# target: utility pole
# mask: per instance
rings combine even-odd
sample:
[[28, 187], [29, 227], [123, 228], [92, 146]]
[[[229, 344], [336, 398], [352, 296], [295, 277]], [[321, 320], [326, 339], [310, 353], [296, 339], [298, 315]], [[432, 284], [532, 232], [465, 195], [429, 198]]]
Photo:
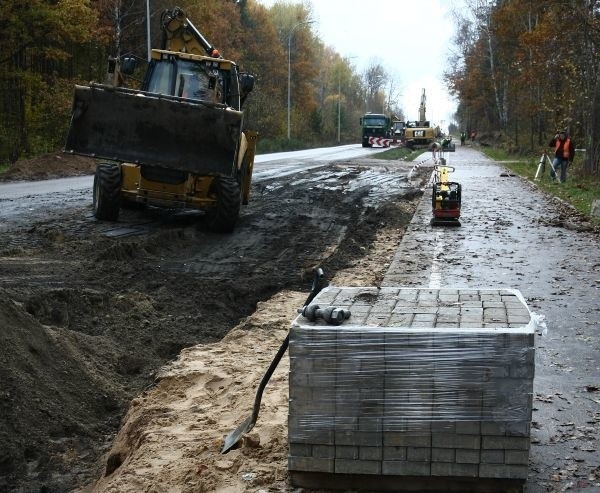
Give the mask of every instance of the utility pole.
[[338, 146], [341, 142], [341, 77], [338, 73], [338, 99], [337, 130], [337, 140]]
[[151, 53], [150, 22], [151, 21], [150, 14], [150, 0], [146, 0], [146, 6], [147, 28], [147, 52], [148, 62], [152, 61], [151, 60]]
[[[338, 93], [337, 124], [337, 140], [338, 146], [341, 142], [341, 68], [338, 72]], [[352, 56], [344, 59], [345, 60], [349, 60], [357, 58], [356, 56]]]

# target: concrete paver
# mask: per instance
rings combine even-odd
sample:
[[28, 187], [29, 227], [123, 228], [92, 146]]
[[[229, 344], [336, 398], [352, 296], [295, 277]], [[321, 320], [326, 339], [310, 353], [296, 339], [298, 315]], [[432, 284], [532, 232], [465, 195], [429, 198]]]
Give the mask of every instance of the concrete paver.
[[[534, 367], [534, 330], [530, 315], [519, 293], [512, 290], [482, 289], [445, 289], [382, 287], [329, 287], [321, 292], [314, 301], [350, 310], [354, 315], [340, 327], [329, 326], [321, 319], [311, 322], [299, 316], [290, 333], [290, 380], [289, 435], [290, 447], [307, 455], [290, 454], [289, 465], [295, 485], [303, 486], [315, 471], [345, 474], [373, 474], [372, 487], [376, 490], [386, 485], [390, 475], [421, 476], [434, 479], [443, 476], [466, 477], [484, 481], [500, 479], [518, 481], [527, 478]], [[462, 327], [461, 297], [467, 303], [480, 305], [477, 318], [467, 313], [468, 327]], [[396, 322], [393, 312], [400, 312], [408, 317]], [[340, 444], [354, 450], [349, 458], [346, 449], [338, 450]], [[354, 307], [366, 305], [370, 310], [357, 312]], [[323, 447], [329, 447], [332, 453], [322, 454]], [[490, 452], [502, 455], [500, 462]]]

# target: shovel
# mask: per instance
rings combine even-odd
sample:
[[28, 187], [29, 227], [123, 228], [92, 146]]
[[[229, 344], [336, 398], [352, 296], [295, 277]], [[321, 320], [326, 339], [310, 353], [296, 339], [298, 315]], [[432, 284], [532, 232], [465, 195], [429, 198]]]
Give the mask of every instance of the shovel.
[[[245, 434], [252, 430], [258, 418], [263, 391], [280, 361], [287, 349], [289, 344], [289, 332], [282, 343], [270, 365], [261, 380], [256, 393], [252, 414], [243, 421], [235, 430], [231, 432], [225, 437], [223, 447], [221, 451], [222, 454], [226, 453], [234, 447], [242, 437]], [[321, 267], [314, 269], [314, 277], [311, 291], [304, 304], [307, 307], [324, 286], [324, 273]]]

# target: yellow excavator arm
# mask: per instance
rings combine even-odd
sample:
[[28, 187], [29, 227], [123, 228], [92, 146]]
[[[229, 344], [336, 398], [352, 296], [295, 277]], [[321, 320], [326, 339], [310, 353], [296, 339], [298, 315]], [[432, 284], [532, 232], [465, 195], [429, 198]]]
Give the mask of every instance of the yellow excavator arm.
[[419, 111], [419, 119], [422, 126], [426, 120], [426, 97], [425, 90], [423, 87]]
[[162, 49], [168, 51], [188, 53], [216, 58], [222, 58], [218, 50], [211, 45], [189, 19], [181, 8], [176, 7], [172, 10], [167, 10], [163, 12], [161, 19], [161, 27], [163, 32]]

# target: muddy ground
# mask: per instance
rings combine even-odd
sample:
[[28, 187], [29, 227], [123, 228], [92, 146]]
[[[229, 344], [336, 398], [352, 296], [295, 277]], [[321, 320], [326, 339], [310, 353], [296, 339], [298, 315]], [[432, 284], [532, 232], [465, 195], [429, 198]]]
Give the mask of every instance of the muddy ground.
[[[248, 374], [227, 376], [226, 383], [211, 380], [195, 398], [190, 412], [204, 413], [202, 407], [232, 387], [246, 402], [228, 402], [230, 413], [221, 423], [210, 423], [216, 438], [240, 417], [252, 400], [253, 385], [269, 361], [294, 312], [309, 290], [313, 266], [320, 265], [337, 284], [379, 284], [422, 194], [421, 187], [431, 172], [424, 166], [407, 182], [408, 164], [364, 160], [334, 164], [309, 173], [254, 183], [251, 204], [244, 210], [237, 231], [226, 236], [208, 233], [199, 214], [152, 210], [124, 210], [118, 224], [99, 223], [92, 217], [91, 204], [50, 211], [46, 218], [13, 223], [0, 239], [0, 438], [0, 490], [57, 492], [87, 489], [106, 472], [115, 472], [128, 456], [132, 442], [149, 440], [141, 425], [155, 419], [163, 422], [175, 413], [167, 404], [135, 417], [126, 445], [119, 441], [110, 452], [111, 444], [133, 398], [129, 417], [146, 393], [160, 391], [177, 365], [161, 372], [161, 367], [181, 354], [201, 363], [212, 360], [217, 368], [243, 357], [236, 350], [251, 349]], [[59, 169], [63, 159], [52, 155], [43, 160], [16, 163], [7, 176], [13, 179], [40, 178], [40, 168]], [[208, 466], [198, 460], [196, 477], [184, 479], [195, 492], [229, 487], [216, 480], [206, 482]], [[240, 467], [232, 458], [209, 465], [225, 479]], [[66, 166], [62, 174], [90, 173], [88, 160]], [[285, 484], [285, 453], [270, 477]], [[273, 431], [274, 442], [285, 449], [285, 434]], [[118, 485], [97, 485], [112, 491], [125, 491]], [[195, 448], [215, 447], [196, 443]], [[161, 464], [145, 464], [150, 469]]]

